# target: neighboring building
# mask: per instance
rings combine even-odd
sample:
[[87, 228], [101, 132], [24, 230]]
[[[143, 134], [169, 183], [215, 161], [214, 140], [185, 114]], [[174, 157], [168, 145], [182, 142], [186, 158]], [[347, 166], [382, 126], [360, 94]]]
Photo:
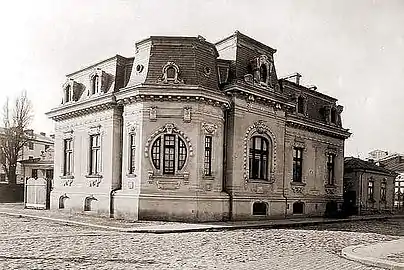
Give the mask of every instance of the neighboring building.
[[379, 160], [387, 156], [388, 156], [388, 151], [386, 151], [375, 149], [377, 150], [374, 150], [368, 153], [368, 160], [378, 161]]
[[261, 219], [291, 215], [324, 215], [327, 203], [342, 204], [344, 140], [351, 134], [342, 127], [341, 118], [342, 106], [338, 105], [336, 99], [299, 84], [299, 73], [294, 76], [295, 82], [277, 77], [274, 60], [276, 50], [237, 32], [214, 45], [201, 37], [151, 37], [135, 44], [135, 58], [126, 58], [118, 55], [68, 75], [63, 88], [63, 99], [61, 105], [46, 114], [55, 121], [55, 180], [51, 198], [51, 209], [64, 208], [133, 219], [191, 220], [197, 221]]
[[396, 173], [377, 165], [372, 162], [362, 160], [358, 158], [349, 157], [345, 158], [344, 167], [344, 192], [345, 200], [354, 203], [358, 210], [359, 214], [363, 214], [387, 211], [393, 211], [394, 191], [394, 182], [396, 175]]
[[395, 153], [385, 157], [379, 160], [379, 164], [385, 168], [394, 171], [398, 174], [395, 180], [395, 200], [394, 204], [397, 209], [403, 211], [404, 209], [404, 154]]
[[[23, 184], [25, 179], [32, 177], [41, 177], [44, 175], [52, 176], [53, 168], [53, 137], [47, 137], [45, 133], [42, 132], [38, 134], [33, 132], [31, 129], [24, 132], [28, 135], [30, 139], [23, 148], [17, 166], [17, 184]], [[8, 181], [2, 164], [0, 164], [0, 182], [4, 182], [7, 183]], [[4, 131], [0, 127], [0, 137]], [[5, 162], [4, 160], [0, 160], [0, 162]], [[33, 166], [34, 162], [37, 164]]]

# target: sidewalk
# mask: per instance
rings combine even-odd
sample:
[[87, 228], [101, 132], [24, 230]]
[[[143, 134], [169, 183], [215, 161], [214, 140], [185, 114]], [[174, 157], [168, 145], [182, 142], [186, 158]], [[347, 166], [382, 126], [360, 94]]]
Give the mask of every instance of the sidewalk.
[[193, 223], [156, 221], [133, 221], [119, 220], [106, 217], [101, 217], [78, 213], [71, 213], [67, 211], [38, 210], [28, 209], [24, 209], [23, 204], [0, 204], [0, 214], [6, 215], [19, 216], [42, 219], [51, 221], [95, 228], [99, 229], [133, 233], [176, 233], [185, 232], [210, 231], [245, 229], [280, 228], [298, 227], [312, 225], [368, 220], [381, 220], [389, 218], [404, 218], [404, 216], [386, 216], [382, 215], [372, 216], [357, 216], [341, 219], [332, 219], [319, 217], [313, 218], [305, 218], [285, 219], [273, 220], [251, 221], [229, 221], [225, 222]]
[[352, 260], [361, 262], [367, 264], [387, 269], [404, 270], [404, 238], [401, 239], [373, 244], [371, 245], [363, 245], [347, 247], [342, 250], [342, 255], [347, 258]]

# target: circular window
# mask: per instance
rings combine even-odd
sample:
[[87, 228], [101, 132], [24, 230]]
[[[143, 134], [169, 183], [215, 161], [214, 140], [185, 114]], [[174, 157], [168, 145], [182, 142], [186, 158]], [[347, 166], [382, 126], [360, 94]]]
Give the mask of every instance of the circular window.
[[138, 64], [136, 67], [136, 71], [139, 73], [141, 73], [143, 71], [144, 67], [143, 65]]
[[211, 73], [211, 69], [209, 67], [205, 67], [204, 70], [205, 75], [209, 75]]

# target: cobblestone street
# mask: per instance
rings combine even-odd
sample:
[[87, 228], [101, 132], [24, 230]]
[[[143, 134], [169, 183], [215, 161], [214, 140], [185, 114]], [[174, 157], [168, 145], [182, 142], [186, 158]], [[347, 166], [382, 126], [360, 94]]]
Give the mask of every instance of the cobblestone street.
[[[394, 239], [403, 234], [403, 220], [360, 222], [344, 224], [335, 224], [297, 229], [243, 230], [212, 232], [202, 232], [171, 234], [134, 234], [91, 230], [84, 227], [64, 225], [48, 221], [0, 215], [0, 269], [348, 269], [376, 269], [339, 257], [341, 249], [347, 246]], [[356, 229], [361, 232], [351, 232]]]

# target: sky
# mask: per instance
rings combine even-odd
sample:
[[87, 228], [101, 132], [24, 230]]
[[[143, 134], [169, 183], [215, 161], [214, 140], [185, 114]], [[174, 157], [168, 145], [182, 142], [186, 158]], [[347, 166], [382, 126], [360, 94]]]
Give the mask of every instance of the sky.
[[337, 98], [343, 107], [343, 125], [351, 131], [352, 135], [345, 143], [345, 155], [364, 157], [373, 149], [380, 149], [392, 152], [404, 152], [404, 1], [398, 0], [337, 0], [235, 1], [226, 0], [206, 1], [188, 0], [140, 0], [136, 1], [98, 0], [52, 0], [1, 1], [0, 12], [0, 60], [0, 106], [7, 97], [13, 98], [25, 89], [33, 104], [35, 116], [32, 126], [37, 132], [51, 133], [54, 128], [54, 123], [43, 114], [60, 104], [62, 84], [66, 81], [65, 75], [117, 54], [129, 57], [134, 55], [134, 43], [152, 35], [204, 36], [209, 42], [215, 42], [230, 35], [237, 30], [276, 49], [275, 64], [279, 78], [298, 71], [302, 76], [302, 85], [317, 85], [319, 91]]

